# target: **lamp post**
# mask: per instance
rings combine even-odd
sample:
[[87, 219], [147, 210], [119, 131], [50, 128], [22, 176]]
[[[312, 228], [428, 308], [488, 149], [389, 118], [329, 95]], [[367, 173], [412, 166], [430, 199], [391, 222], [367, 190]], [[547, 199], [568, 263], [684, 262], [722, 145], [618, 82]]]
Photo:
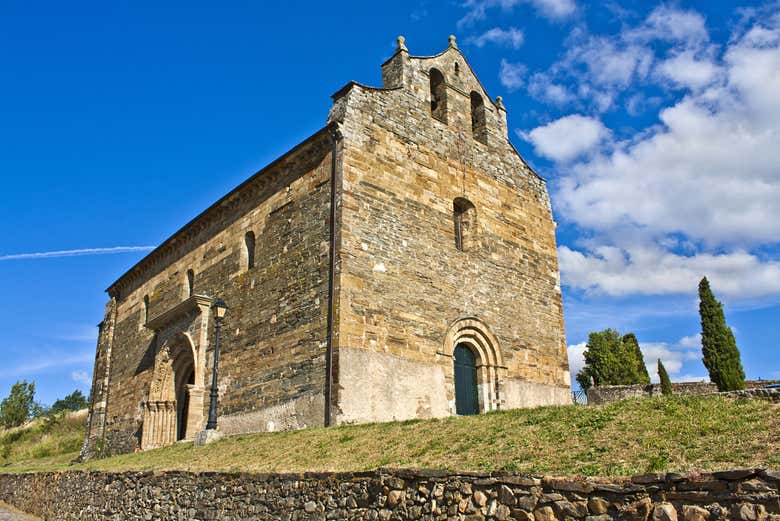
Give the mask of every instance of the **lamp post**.
[[216, 430], [217, 424], [217, 408], [218, 392], [217, 388], [218, 366], [221, 338], [221, 325], [228, 308], [224, 301], [218, 299], [211, 306], [214, 313], [216, 327], [215, 336], [215, 344], [213, 365], [211, 389], [210, 392], [210, 404], [208, 418], [206, 426], [206, 430]]

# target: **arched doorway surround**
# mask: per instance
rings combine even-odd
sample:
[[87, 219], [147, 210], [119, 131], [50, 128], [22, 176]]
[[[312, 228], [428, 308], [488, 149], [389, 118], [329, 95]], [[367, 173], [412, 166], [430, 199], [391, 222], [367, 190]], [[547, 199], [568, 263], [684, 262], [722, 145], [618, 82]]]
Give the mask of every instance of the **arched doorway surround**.
[[183, 332], [175, 335], [167, 340], [157, 354], [148, 399], [144, 404], [144, 415], [141, 444], [142, 451], [171, 444], [180, 439], [191, 439], [201, 427], [203, 418], [202, 401], [202, 388], [196, 387], [195, 353], [191, 339], [188, 334]]
[[[502, 408], [503, 402], [503, 389], [504, 381], [507, 371], [498, 341], [482, 321], [474, 317], [466, 317], [457, 320], [451, 324], [445, 337], [443, 353], [451, 357], [450, 376], [447, 381], [447, 392], [451, 413], [458, 414], [455, 379], [456, 348], [464, 348], [469, 350], [473, 357], [476, 371], [477, 403], [476, 412], [482, 413]], [[466, 353], [460, 351], [461, 356]]]

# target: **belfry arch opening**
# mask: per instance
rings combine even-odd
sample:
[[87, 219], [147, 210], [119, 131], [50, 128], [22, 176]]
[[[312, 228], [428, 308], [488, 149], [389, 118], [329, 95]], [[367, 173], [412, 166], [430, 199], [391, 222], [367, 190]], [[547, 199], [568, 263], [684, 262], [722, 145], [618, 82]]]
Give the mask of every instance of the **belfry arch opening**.
[[141, 448], [145, 450], [168, 445], [180, 440], [192, 438], [199, 429], [202, 422], [202, 413], [197, 404], [203, 400], [193, 400], [192, 392], [195, 387], [195, 363], [191, 342], [185, 334], [179, 334], [165, 342], [156, 357], [153, 375], [149, 391], [149, 398], [144, 404], [144, 416], [142, 430]]
[[433, 117], [446, 124], [447, 122], [447, 88], [444, 75], [438, 69], [432, 68], [429, 73], [431, 105], [431, 113]]
[[485, 107], [483, 97], [475, 91], [470, 92], [472, 132], [474, 139], [484, 144], [487, 144], [487, 131]]

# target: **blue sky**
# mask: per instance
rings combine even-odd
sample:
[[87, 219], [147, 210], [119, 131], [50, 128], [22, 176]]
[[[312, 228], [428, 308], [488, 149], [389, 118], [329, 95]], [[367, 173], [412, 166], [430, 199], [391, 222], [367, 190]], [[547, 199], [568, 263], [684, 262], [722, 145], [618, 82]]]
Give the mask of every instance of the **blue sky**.
[[699, 352], [696, 282], [707, 274], [735, 330], [748, 378], [780, 378], [780, 360], [775, 342], [780, 300], [780, 4], [745, 2], [585, 2], [578, 0], [481, 0], [416, 2], [370, 3], [165, 2], [5, 2], [0, 10], [0, 176], [0, 283], [5, 297], [0, 304], [0, 347], [7, 361], [0, 370], [0, 394], [5, 395], [15, 379], [35, 380], [39, 399], [47, 404], [77, 388], [88, 391], [97, 330], [106, 298], [103, 290], [145, 253], [234, 186], [323, 125], [333, 93], [350, 79], [379, 86], [381, 63], [393, 52], [396, 35], [403, 34], [411, 54], [428, 55], [443, 50], [451, 33], [492, 96], [502, 95], [508, 108], [510, 138], [524, 157], [548, 180], [556, 216], [570, 358], [576, 371], [588, 332], [609, 327], [636, 333], [651, 365], [660, 356], [675, 379], [706, 379]]

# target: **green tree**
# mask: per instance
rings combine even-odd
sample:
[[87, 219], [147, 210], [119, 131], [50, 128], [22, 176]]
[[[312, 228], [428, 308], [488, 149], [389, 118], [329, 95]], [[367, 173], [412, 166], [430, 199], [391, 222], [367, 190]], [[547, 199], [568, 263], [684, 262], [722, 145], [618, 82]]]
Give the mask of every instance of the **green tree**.
[[15, 427], [23, 424], [30, 416], [35, 405], [34, 398], [34, 392], [35, 386], [33, 381], [29, 383], [25, 380], [15, 382], [12, 387], [9, 396], [0, 403], [0, 423], [7, 428]]
[[660, 381], [662, 395], [668, 396], [673, 394], [673, 388], [668, 374], [660, 358], [657, 361], [657, 368]]
[[627, 379], [634, 380], [638, 384], [650, 384], [650, 379], [638, 341], [636, 337], [633, 333], [627, 333], [622, 339], [624, 348], [626, 351], [625, 355], [628, 360], [633, 360], [633, 364], [627, 364], [630, 369], [626, 377]]
[[638, 342], [633, 334], [622, 336], [617, 330], [607, 329], [603, 331], [590, 333], [585, 354], [585, 365], [575, 378], [583, 389], [588, 389], [591, 385], [591, 381], [596, 385], [625, 385], [649, 383], [649, 376], [643, 361]]
[[56, 400], [50, 409], [51, 414], [63, 411], [76, 411], [87, 407], [87, 401], [83, 394], [80, 390], [75, 390], [74, 392], [64, 398]]
[[745, 389], [745, 375], [742, 366], [739, 353], [732, 330], [727, 326], [722, 305], [715, 297], [711, 290], [708, 279], [704, 276], [699, 284], [699, 307], [702, 330], [702, 344], [703, 362], [709, 373], [711, 381], [717, 385], [719, 391], [727, 391]]

